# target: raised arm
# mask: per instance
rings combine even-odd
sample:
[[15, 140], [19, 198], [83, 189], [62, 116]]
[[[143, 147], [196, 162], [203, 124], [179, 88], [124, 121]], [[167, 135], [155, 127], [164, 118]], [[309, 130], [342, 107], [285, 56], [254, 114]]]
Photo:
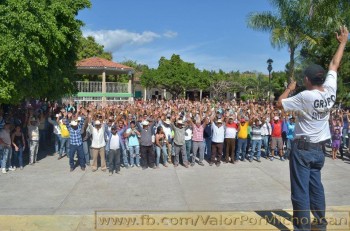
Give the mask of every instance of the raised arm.
[[349, 32], [346, 26], [342, 26], [340, 29], [340, 34], [336, 33], [336, 37], [339, 43], [339, 44], [338, 48], [329, 65], [329, 70], [336, 71], [337, 71], [340, 65], [341, 60], [343, 56], [344, 50], [347, 43], [348, 39]]

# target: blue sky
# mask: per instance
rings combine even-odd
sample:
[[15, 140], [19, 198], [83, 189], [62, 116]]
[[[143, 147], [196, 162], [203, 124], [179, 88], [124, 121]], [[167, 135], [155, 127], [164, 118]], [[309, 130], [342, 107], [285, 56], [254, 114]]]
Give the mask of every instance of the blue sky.
[[258, 32], [247, 28], [246, 20], [249, 13], [273, 10], [268, 0], [122, 0], [91, 0], [92, 7], [79, 13], [78, 18], [86, 23], [82, 29], [85, 36], [90, 35], [94, 36], [99, 43], [104, 45], [105, 49], [112, 52], [114, 61], [134, 60], [139, 63], [146, 64], [152, 67], [157, 67], [159, 59], [163, 56], [169, 59], [173, 53], [180, 55], [184, 61], [195, 63], [198, 68], [211, 70], [238, 71], [255, 71], [267, 73], [267, 67], [266, 60], [271, 57], [274, 61], [273, 66], [274, 71], [282, 71], [289, 59], [288, 47], [278, 50], [271, 47], [269, 33]]

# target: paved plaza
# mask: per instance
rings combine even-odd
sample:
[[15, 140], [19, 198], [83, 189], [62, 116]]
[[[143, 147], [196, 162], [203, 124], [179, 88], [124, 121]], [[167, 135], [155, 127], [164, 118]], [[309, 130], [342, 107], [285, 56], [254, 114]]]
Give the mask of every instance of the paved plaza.
[[[291, 209], [288, 161], [283, 162], [278, 159], [273, 161], [262, 159], [261, 163], [255, 162], [240, 162], [236, 164], [223, 164], [219, 167], [207, 165], [203, 167], [197, 165], [187, 169], [182, 166], [176, 168], [172, 166], [143, 170], [139, 168], [126, 169], [122, 168], [121, 175], [108, 176], [107, 172], [98, 171], [93, 173], [89, 167], [84, 173], [77, 167], [74, 172], [69, 172], [68, 157], [57, 161], [57, 156], [47, 156], [33, 166], [27, 165], [24, 169], [0, 175], [0, 215], [64, 215], [93, 216], [95, 210], [138, 210], [215, 211], [248, 211], [286, 209]], [[327, 156], [322, 176], [325, 189], [327, 208], [347, 208], [350, 204], [350, 182], [348, 178], [350, 170], [350, 161], [348, 157], [344, 160], [333, 160]]]

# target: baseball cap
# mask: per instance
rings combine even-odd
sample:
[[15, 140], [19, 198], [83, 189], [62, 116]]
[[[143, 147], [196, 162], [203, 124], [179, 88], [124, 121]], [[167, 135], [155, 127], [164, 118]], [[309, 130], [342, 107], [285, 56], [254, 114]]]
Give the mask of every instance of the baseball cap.
[[319, 65], [315, 64], [310, 64], [304, 71], [304, 76], [308, 77], [310, 79], [316, 80], [316, 79], [320, 81], [324, 81], [325, 79], [326, 73], [324, 69], [324, 68]]

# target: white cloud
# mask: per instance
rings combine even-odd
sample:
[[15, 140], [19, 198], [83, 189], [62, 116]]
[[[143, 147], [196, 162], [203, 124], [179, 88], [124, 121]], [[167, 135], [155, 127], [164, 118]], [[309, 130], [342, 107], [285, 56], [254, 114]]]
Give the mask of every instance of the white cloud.
[[118, 30], [102, 30], [96, 31], [88, 30], [83, 32], [84, 36], [93, 36], [96, 40], [100, 44], [104, 45], [106, 50], [114, 51], [119, 49], [125, 45], [141, 45], [153, 42], [156, 39], [161, 37], [161, 35], [151, 31], [145, 31], [141, 33], [129, 32], [131, 31], [116, 29]]
[[167, 31], [162, 35], [167, 38], [172, 38], [177, 37], [178, 33], [173, 31]]

